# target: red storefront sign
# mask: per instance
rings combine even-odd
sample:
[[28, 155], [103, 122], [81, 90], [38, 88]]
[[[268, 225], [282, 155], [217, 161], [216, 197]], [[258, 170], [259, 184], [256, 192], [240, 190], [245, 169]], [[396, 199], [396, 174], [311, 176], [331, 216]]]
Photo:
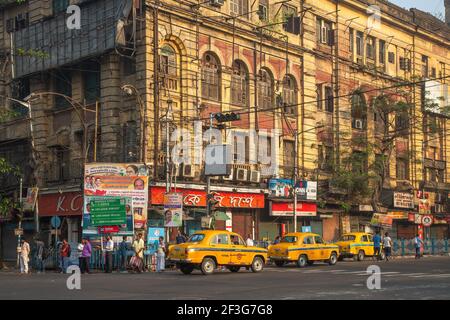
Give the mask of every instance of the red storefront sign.
[[38, 201], [39, 211], [39, 217], [54, 216], [82, 216], [83, 196], [81, 192], [65, 192], [67, 193], [43, 194], [39, 195]]
[[120, 230], [119, 226], [105, 226], [103, 227], [99, 227], [98, 230], [100, 234], [118, 233]]
[[[265, 201], [264, 198], [264, 194], [221, 192], [215, 192], [215, 198], [218, 202], [218, 207], [231, 208], [250, 208], [254, 209], [259, 208], [264, 208]], [[206, 207], [206, 191], [201, 190], [181, 189], [177, 189], [177, 191], [183, 194], [183, 205], [190, 207]], [[152, 205], [164, 205], [164, 195], [166, 191], [164, 187], [150, 187], [150, 201]]]
[[[293, 216], [293, 203], [279, 202], [270, 202], [270, 216]], [[317, 204], [313, 203], [299, 202], [297, 205], [297, 216], [317, 216]]]

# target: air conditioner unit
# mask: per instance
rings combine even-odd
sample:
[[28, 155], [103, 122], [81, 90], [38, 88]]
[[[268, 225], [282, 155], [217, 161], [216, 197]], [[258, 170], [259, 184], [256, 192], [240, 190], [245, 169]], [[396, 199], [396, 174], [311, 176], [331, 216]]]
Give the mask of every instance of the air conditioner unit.
[[223, 179], [225, 181], [232, 181], [233, 179], [233, 175], [234, 171], [233, 173], [233, 167], [231, 170], [231, 174], [228, 176], [224, 176]]
[[185, 165], [187, 164], [183, 165], [183, 177], [194, 178], [195, 176], [195, 166], [193, 165]]
[[210, 5], [214, 7], [222, 7], [224, 4], [224, 0], [210, 0]]
[[248, 181], [247, 178], [248, 174], [248, 170], [246, 169], [238, 168], [236, 172], [236, 180], [239, 181]]
[[261, 173], [258, 171], [253, 170], [251, 171], [250, 172], [250, 182], [257, 183], [259, 183], [261, 178]]
[[359, 119], [355, 119], [357, 120], [354, 120], [354, 127], [357, 129], [363, 129], [363, 121]]

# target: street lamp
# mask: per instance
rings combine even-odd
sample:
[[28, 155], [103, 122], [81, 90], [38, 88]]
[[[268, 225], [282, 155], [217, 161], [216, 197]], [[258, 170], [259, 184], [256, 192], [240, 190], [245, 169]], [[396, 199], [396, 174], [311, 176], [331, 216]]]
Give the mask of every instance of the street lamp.
[[136, 95], [137, 101], [139, 105], [140, 113], [140, 128], [141, 126], [140, 135], [140, 144], [141, 148], [140, 155], [140, 159], [141, 163], [145, 163], [147, 159], [146, 144], [146, 140], [147, 132], [146, 134], [147, 126], [147, 120], [145, 108], [145, 104], [139, 91], [135, 86], [128, 84], [124, 84], [121, 88], [123, 92], [129, 96]]

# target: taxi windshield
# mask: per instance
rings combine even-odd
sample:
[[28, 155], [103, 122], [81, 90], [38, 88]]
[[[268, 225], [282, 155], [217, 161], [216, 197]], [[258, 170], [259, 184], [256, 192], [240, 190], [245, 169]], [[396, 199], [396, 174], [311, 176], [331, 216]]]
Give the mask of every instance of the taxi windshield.
[[355, 235], [345, 235], [341, 237], [340, 240], [341, 241], [355, 241], [356, 237]]
[[286, 236], [280, 241], [283, 243], [296, 243], [297, 241], [297, 237], [293, 236]]
[[195, 234], [193, 235], [189, 238], [187, 242], [201, 242], [205, 237], [205, 235], [203, 234]]

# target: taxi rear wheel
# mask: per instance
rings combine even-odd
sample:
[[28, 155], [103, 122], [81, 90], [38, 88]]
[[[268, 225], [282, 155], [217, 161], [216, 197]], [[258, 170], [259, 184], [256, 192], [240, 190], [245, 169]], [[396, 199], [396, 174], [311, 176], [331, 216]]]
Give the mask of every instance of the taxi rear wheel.
[[192, 273], [194, 269], [194, 266], [188, 265], [184, 265], [186, 266], [180, 266], [180, 269], [182, 273], [187, 275]]
[[264, 267], [264, 262], [262, 258], [260, 257], [255, 257], [253, 261], [251, 266], [251, 270], [256, 273], [262, 271]]
[[361, 249], [358, 253], [357, 258], [358, 261], [363, 261], [365, 257], [365, 252], [362, 250]]
[[333, 252], [330, 257], [328, 261], [329, 264], [331, 265], [335, 265], [337, 263], [338, 257], [337, 259], [337, 254]]
[[302, 255], [298, 258], [297, 265], [298, 267], [302, 268], [306, 266], [308, 261], [308, 260], [306, 255]]
[[204, 275], [209, 275], [213, 273], [216, 267], [216, 265], [215, 261], [211, 258], [205, 258], [202, 262], [201, 266], [201, 270]]

